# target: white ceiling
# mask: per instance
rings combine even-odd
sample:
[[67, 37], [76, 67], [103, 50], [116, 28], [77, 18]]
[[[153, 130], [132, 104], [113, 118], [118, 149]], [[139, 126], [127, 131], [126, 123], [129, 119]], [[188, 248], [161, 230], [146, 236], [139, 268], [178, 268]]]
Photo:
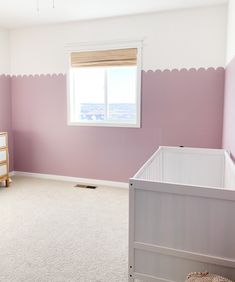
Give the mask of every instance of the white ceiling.
[[[0, 27], [11, 28], [16, 28], [47, 24], [68, 22], [89, 19], [94, 19], [117, 16], [137, 14], [183, 8], [189, 8], [213, 5], [227, 3], [227, 0], [54, 0], [55, 4], [55, 8], [53, 10], [53, 0], [4, 0], [0, 0]], [[39, 2], [39, 11], [37, 11], [37, 1]]]

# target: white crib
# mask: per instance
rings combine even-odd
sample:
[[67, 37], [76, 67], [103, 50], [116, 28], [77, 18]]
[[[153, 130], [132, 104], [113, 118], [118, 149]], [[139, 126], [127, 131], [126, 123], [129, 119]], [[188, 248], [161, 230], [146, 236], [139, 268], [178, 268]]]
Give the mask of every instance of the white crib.
[[208, 271], [222, 275], [235, 281], [235, 170], [234, 165], [227, 153], [223, 150], [173, 147], [160, 147], [156, 153], [147, 161], [134, 177], [130, 179], [129, 204], [129, 281], [166, 282], [183, 282], [188, 273], [194, 271]]

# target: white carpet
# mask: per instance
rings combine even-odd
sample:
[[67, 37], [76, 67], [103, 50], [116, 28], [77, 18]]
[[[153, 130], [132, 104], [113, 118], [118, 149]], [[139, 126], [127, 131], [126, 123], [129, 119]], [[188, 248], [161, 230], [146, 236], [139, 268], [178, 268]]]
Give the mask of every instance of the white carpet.
[[10, 188], [0, 188], [0, 282], [38, 281], [63, 282], [127, 282], [128, 210], [128, 191], [124, 189], [107, 188], [101, 187], [94, 190], [74, 188], [74, 183], [35, 179], [22, 177], [14, 177]]

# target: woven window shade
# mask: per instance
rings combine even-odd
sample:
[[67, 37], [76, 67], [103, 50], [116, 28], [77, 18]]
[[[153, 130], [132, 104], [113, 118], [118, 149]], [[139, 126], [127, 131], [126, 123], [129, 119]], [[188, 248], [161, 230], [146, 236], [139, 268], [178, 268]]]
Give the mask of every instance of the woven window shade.
[[127, 49], [108, 50], [96, 51], [74, 52], [71, 53], [71, 67], [96, 67], [105, 66], [103, 67], [110, 66], [132, 66], [137, 64], [137, 48], [129, 48]]

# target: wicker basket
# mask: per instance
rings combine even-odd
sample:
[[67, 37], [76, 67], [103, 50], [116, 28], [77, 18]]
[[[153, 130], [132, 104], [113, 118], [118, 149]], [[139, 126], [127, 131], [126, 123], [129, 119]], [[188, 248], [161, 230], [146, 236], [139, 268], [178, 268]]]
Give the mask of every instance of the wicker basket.
[[187, 278], [185, 282], [234, 282], [230, 280], [221, 276], [214, 274], [210, 274], [207, 272], [191, 272], [187, 277]]

